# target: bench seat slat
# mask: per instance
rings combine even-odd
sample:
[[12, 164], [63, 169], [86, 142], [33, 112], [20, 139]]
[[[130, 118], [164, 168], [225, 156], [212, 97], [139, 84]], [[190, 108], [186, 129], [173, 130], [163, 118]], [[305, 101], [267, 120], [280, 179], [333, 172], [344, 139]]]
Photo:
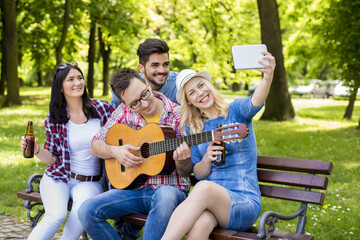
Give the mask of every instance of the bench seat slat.
[[327, 188], [328, 182], [328, 178], [324, 176], [308, 175], [294, 173], [282, 172], [263, 170], [258, 170], [257, 172], [259, 181], [262, 182], [266, 182], [295, 186], [313, 188], [325, 190]]
[[[240, 232], [222, 229], [217, 227], [213, 231], [209, 237], [213, 240], [224, 240], [228, 239], [237, 240], [249, 240], [247, 239], [260, 240], [255, 236], [258, 232], [257, 228], [255, 227], [250, 228], [248, 231], [244, 232]], [[309, 235], [292, 233], [288, 232], [279, 231], [275, 230], [273, 234], [268, 240], [288, 240], [292, 239], [301, 240], [314, 240], [313, 236]]]
[[311, 173], [318, 174], [323, 174], [330, 175], [333, 168], [332, 162], [328, 162], [317, 160], [294, 159], [286, 158], [275, 157], [261, 156], [257, 156], [257, 168], [271, 169], [291, 171]]
[[260, 187], [261, 195], [266, 197], [275, 198], [294, 201], [310, 203], [314, 204], [323, 205], [325, 196], [323, 193], [319, 192], [315, 192], [302, 190], [292, 189], [280, 187], [264, 185], [260, 185]]
[[[240, 232], [222, 229], [217, 227], [213, 231], [209, 237], [213, 240], [224, 240], [228, 239], [245, 240], [252, 239], [257, 240], [256, 234], [258, 232], [256, 227], [251, 227], [248, 231], [244, 232]], [[280, 231], [275, 231], [273, 235], [269, 240], [282, 239], [288, 239], [309, 240], [313, 240], [313, 236], [286, 232]], [[119, 218], [126, 222], [139, 225], [144, 225], [147, 219], [147, 215], [137, 214], [132, 214]]]
[[[24, 190], [26, 189], [22, 189], [17, 192], [17, 197], [23, 199], [23, 200], [27, 200], [31, 202], [36, 202], [42, 204], [42, 201], [41, 196], [39, 192], [34, 192], [28, 193]], [[69, 200], [68, 205], [68, 210], [70, 211], [72, 207], [72, 200]]]
[[17, 191], [17, 197], [22, 199], [36, 202], [41, 203], [42, 203], [42, 200], [39, 192], [35, 192], [27, 193], [26, 194], [25, 189], [24, 189]]

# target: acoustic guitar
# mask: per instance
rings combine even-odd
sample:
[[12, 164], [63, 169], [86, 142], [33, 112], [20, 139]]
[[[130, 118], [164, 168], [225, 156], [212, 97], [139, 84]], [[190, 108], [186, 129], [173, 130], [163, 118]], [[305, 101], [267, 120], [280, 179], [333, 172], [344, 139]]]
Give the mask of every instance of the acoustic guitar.
[[119, 189], [130, 188], [134, 183], [145, 182], [147, 176], [154, 176], [160, 174], [169, 174], [175, 170], [175, 163], [172, 157], [174, 151], [181, 143], [185, 142], [190, 146], [212, 141], [238, 141], [248, 136], [248, 128], [245, 124], [241, 123], [220, 127], [214, 130], [190, 135], [177, 138], [173, 129], [168, 126], [149, 123], [140, 129], [136, 130], [124, 124], [116, 124], [111, 127], [108, 132], [105, 140], [107, 144], [119, 146], [129, 144], [140, 147], [139, 151], [130, 151], [135, 155], [141, 157], [144, 163], [136, 167], [128, 168], [122, 165], [114, 158], [105, 160], [105, 166], [107, 175], [110, 182], [114, 187]]

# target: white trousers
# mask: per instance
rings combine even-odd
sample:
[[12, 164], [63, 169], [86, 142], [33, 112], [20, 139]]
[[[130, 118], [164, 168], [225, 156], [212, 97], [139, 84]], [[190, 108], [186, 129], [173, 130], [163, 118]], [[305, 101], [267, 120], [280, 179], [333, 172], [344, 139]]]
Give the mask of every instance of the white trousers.
[[28, 238], [30, 240], [51, 240], [52, 238], [61, 226], [67, 216], [67, 209], [69, 198], [71, 197], [73, 201], [72, 208], [63, 231], [62, 240], [77, 240], [84, 230], [78, 218], [77, 212], [81, 204], [86, 200], [101, 193], [102, 192], [102, 188], [99, 182], [83, 182], [72, 179], [67, 183], [60, 181], [55, 181], [44, 174], [40, 183], [40, 194], [44, 205], [45, 213], [42, 219], [37, 226], [33, 229]]

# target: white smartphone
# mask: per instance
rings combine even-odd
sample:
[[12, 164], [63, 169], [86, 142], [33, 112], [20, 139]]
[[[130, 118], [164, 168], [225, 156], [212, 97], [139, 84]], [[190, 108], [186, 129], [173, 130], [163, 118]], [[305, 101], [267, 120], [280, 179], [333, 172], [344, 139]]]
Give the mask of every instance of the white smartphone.
[[266, 67], [258, 63], [259, 59], [265, 62], [267, 61], [262, 59], [264, 55], [260, 53], [263, 51], [267, 51], [267, 48], [265, 44], [260, 44], [256, 45], [235, 45], [231, 48], [233, 60], [234, 67], [236, 70], [251, 69], [255, 69], [264, 68]]

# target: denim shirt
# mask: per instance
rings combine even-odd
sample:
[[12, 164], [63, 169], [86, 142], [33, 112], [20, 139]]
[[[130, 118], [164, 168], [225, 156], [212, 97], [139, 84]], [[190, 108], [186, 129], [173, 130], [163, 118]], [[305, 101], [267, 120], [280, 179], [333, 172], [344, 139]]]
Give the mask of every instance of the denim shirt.
[[[176, 99], [177, 88], [176, 87], [176, 78], [178, 74], [178, 72], [176, 72], [170, 71], [166, 80], [165, 84], [158, 90], [157, 91], [163, 94], [173, 102], [179, 104]], [[112, 96], [111, 99], [111, 104], [115, 110], [122, 102], [119, 98], [118, 99], [111, 89]], [[142, 77], [144, 76], [142, 72], [140, 75]]]
[[[228, 125], [236, 123], [245, 123], [249, 129], [249, 135], [240, 142], [239, 141], [227, 143], [225, 144], [226, 156], [226, 163], [223, 165], [216, 165], [212, 163], [211, 173], [205, 179], [216, 183], [232, 191], [244, 194], [260, 203], [260, 193], [257, 176], [257, 149], [255, 136], [253, 128], [252, 119], [264, 104], [258, 107], [253, 106], [251, 103], [251, 97], [244, 99], [237, 99], [229, 105], [229, 113], [227, 118], [220, 117], [204, 122], [204, 131], [216, 130], [217, 124]], [[201, 161], [207, 150], [210, 143], [206, 143], [193, 146], [191, 150], [191, 158], [194, 165]], [[198, 176], [195, 173], [195, 177], [200, 180]]]

